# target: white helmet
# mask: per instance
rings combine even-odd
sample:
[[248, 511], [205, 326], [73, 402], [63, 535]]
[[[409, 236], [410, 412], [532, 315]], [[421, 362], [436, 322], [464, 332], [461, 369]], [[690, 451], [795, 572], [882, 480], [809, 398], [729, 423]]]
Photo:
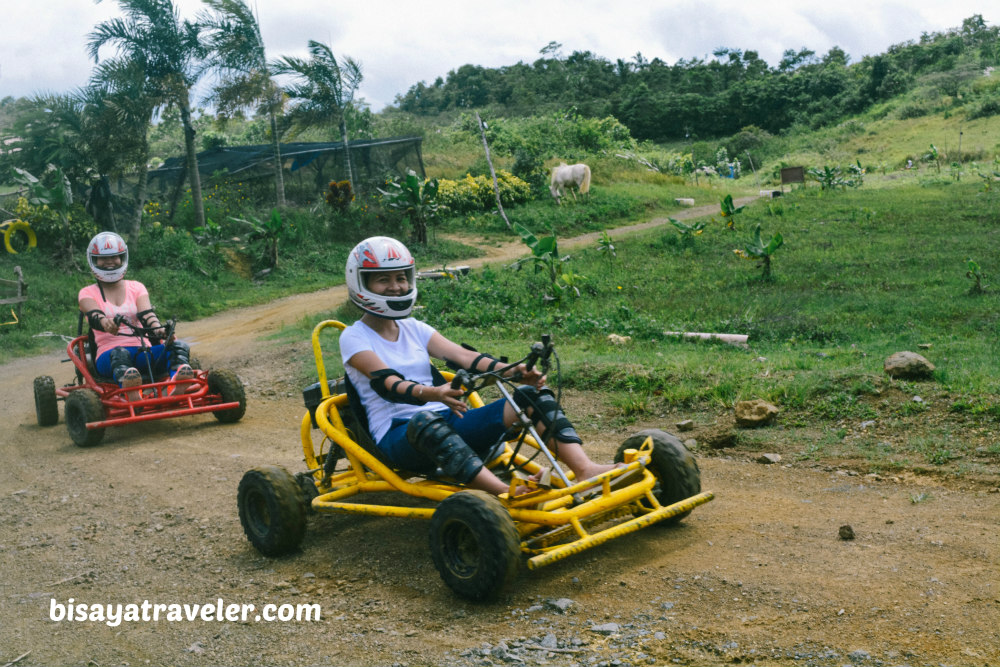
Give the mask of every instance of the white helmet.
[[[125, 274], [128, 266], [128, 249], [126, 243], [118, 234], [105, 231], [98, 234], [91, 239], [88, 245], [87, 256], [88, 263], [92, 272], [99, 281], [111, 283], [121, 280]], [[113, 257], [119, 255], [122, 259], [121, 266], [114, 269], [104, 269], [97, 266], [95, 260], [101, 257]]]
[[[349, 295], [352, 302], [365, 311], [374, 315], [390, 319], [401, 319], [409, 316], [415, 304], [417, 293], [415, 278], [415, 264], [411, 254], [403, 244], [389, 237], [378, 236], [366, 239], [355, 246], [349, 254], [346, 265], [345, 277]], [[389, 271], [402, 270], [406, 271], [410, 289], [407, 294], [399, 296], [388, 296], [376, 294], [368, 289], [365, 278], [366, 274]]]

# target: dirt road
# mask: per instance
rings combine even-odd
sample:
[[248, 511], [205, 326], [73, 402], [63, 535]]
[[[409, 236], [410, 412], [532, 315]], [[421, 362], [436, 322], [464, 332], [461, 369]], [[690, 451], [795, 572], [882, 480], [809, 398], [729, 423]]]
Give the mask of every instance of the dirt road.
[[[341, 302], [343, 289], [332, 289], [186, 323], [181, 331], [207, 366], [234, 368], [248, 387], [248, 410], [242, 422], [223, 426], [207, 415], [109, 430], [100, 447], [77, 449], [62, 424], [46, 430], [36, 426], [31, 388], [33, 377], [47, 374], [64, 383], [72, 376], [60, 352], [5, 364], [0, 392], [7, 423], [0, 436], [0, 664], [35, 665], [610, 665], [746, 663], [812, 665], [994, 665], [1000, 663], [1000, 493], [968, 491], [905, 478], [885, 479], [796, 464], [765, 465], [716, 455], [700, 457], [703, 485], [717, 496], [675, 529], [655, 527], [519, 577], [507, 596], [493, 605], [473, 605], [454, 598], [440, 581], [429, 558], [425, 524], [414, 520], [312, 516], [302, 552], [276, 561], [258, 556], [242, 535], [236, 512], [236, 487], [243, 472], [257, 465], [277, 463], [301, 471], [297, 426], [303, 410], [298, 388], [288, 382], [294, 359], [308, 351], [308, 340], [293, 349], [276, 349], [260, 336]], [[246, 621], [130, 620], [50, 620], [64, 605], [95, 605], [214, 605], [256, 605]], [[579, 394], [568, 403], [596, 457], [607, 459], [630, 432], [649, 425], [672, 430], [672, 423], [644, 423], [622, 433], [601, 425], [604, 406], [595, 398]], [[320, 621], [256, 622], [255, 615], [267, 605], [320, 605]], [[514, 245], [494, 251], [486, 262], [521, 252]], [[676, 415], [711, 423], [716, 414]], [[853, 527], [853, 541], [838, 536], [843, 525]]]

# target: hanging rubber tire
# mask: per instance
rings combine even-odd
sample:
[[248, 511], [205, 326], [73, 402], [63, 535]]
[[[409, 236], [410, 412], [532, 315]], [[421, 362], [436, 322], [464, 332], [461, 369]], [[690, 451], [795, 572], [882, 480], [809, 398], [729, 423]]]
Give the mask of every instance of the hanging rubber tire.
[[13, 254], [17, 254], [21, 250], [31, 249], [37, 247], [37, 238], [34, 231], [28, 223], [20, 220], [10, 220], [2, 224], [2, 229], [4, 245], [7, 252]]
[[520, 561], [520, 540], [511, 516], [499, 499], [484, 491], [468, 490], [453, 494], [440, 503], [431, 518], [429, 539], [432, 560], [444, 582], [459, 596], [475, 601], [495, 598], [516, 575]]
[[54, 380], [49, 376], [39, 376], [34, 379], [34, 394], [36, 414], [38, 425], [42, 427], [46, 427], [54, 425], [58, 423], [58, 406]]
[[223, 369], [213, 369], [208, 372], [207, 379], [209, 393], [220, 394], [223, 402], [239, 402], [238, 407], [222, 411], [217, 411], [213, 413], [217, 420], [222, 423], [233, 423], [238, 421], [244, 416], [246, 408], [246, 401], [244, 387], [238, 376], [234, 372]]
[[78, 447], [91, 447], [100, 443], [104, 435], [105, 428], [87, 429], [86, 424], [90, 422], [103, 421], [105, 417], [105, 411], [98, 394], [94, 390], [86, 388], [72, 390], [65, 399], [65, 420], [70, 437]]
[[240, 522], [248, 539], [261, 554], [271, 557], [285, 555], [297, 549], [304, 537], [306, 525], [306, 501], [298, 481], [285, 468], [278, 466], [262, 466], [248, 471], [242, 478], [238, 488], [238, 506]]
[[[653, 450], [648, 468], [658, 480], [652, 492], [661, 505], [666, 506], [700, 493], [701, 489], [700, 472], [695, 458], [677, 437], [658, 429], [646, 429], [628, 438], [619, 448], [615, 456], [615, 462], [623, 462], [625, 449], [638, 449], [649, 435], [653, 440]], [[678, 523], [689, 515], [689, 511], [661, 522], [666, 526]]]

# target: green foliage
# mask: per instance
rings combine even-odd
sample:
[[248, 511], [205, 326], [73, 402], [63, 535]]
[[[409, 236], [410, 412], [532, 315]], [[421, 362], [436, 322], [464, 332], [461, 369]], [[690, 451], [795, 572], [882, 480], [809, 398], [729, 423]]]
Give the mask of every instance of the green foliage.
[[558, 300], [562, 292], [570, 289], [576, 296], [580, 296], [579, 287], [585, 278], [562, 266], [569, 261], [569, 256], [560, 257], [555, 233], [539, 238], [522, 225], [515, 223], [514, 228], [531, 251], [531, 257], [515, 262], [514, 266], [520, 267], [524, 262], [532, 262], [537, 269], [542, 268], [548, 276], [552, 293], [548, 295], [549, 299]]
[[832, 167], [827, 165], [820, 167], [809, 168], [806, 173], [821, 185], [821, 189], [825, 190], [837, 188], [843, 189], [861, 187], [865, 171], [858, 161], [856, 164], [847, 166], [846, 173], [841, 168], [836, 166]]
[[405, 178], [391, 181], [386, 186], [385, 190], [379, 189], [389, 207], [402, 212], [408, 217], [413, 226], [414, 231], [413, 236], [416, 242], [423, 245], [427, 245], [427, 231], [428, 225], [436, 221], [440, 214], [441, 205], [438, 200], [439, 188], [439, 183], [437, 179], [430, 179], [422, 182], [411, 169]]
[[73, 196], [70, 182], [61, 168], [50, 165], [43, 177], [45, 181], [41, 180], [25, 170], [15, 167], [15, 181], [23, 186], [27, 193], [26, 201], [28, 205], [42, 208], [40, 214], [35, 220], [31, 210], [23, 211], [28, 215], [21, 217], [34, 226], [37, 224], [36, 232], [51, 238], [56, 236], [51, 228], [46, 229], [45, 212], [52, 211], [58, 220], [61, 231], [57, 242], [66, 262], [74, 267], [73, 246], [74, 236], [79, 236], [81, 225], [74, 226], [71, 221], [71, 212], [73, 205]]
[[735, 229], [738, 217], [744, 210], [745, 206], [736, 207], [733, 198], [731, 194], [727, 194], [721, 201], [720, 205], [721, 209], [720, 213], [726, 224], [727, 228], [731, 229]]
[[[700, 235], [705, 228], [705, 221], [699, 221], [689, 224], [683, 222], [672, 218], [668, 218], [669, 221], [679, 233], [681, 238], [681, 242], [686, 245], [690, 245], [694, 241], [694, 237]], [[730, 206], [732, 201], [730, 197]], [[725, 209], [725, 205], [722, 207]]]
[[254, 216], [248, 216], [248, 219], [232, 218], [232, 220], [250, 227], [250, 231], [245, 239], [257, 248], [256, 254], [265, 269], [272, 270], [278, 268], [278, 254], [279, 242], [286, 238], [295, 234], [294, 227], [286, 224], [279, 210], [275, 207], [267, 220], [263, 221]]
[[606, 257], [609, 263], [613, 262], [614, 258], [617, 257], [615, 247], [611, 238], [606, 230], [602, 232], [598, 242], [598, 251]]
[[972, 282], [968, 292], [971, 295], [978, 295], [983, 294], [986, 290], [987, 286], [983, 284], [984, 277], [981, 271], [979, 264], [971, 258], [968, 258], [966, 275]]
[[[449, 211], [464, 214], [486, 211], [497, 208], [492, 178], [482, 175], [474, 177], [467, 173], [464, 178], [459, 180], [439, 179], [438, 199], [441, 205], [446, 206]], [[526, 203], [531, 195], [531, 185], [508, 171], [500, 169], [496, 173], [501, 203], [505, 207]]]
[[938, 173], [940, 173], [940, 167], [941, 157], [937, 147], [933, 144], [931, 144], [928, 152], [923, 155], [921, 159], [925, 162], [932, 163], [934, 164]]
[[783, 236], [778, 232], [764, 243], [761, 238], [761, 225], [757, 223], [752, 238], [745, 244], [744, 249], [733, 250], [736, 255], [746, 259], [759, 260], [758, 268], [762, 268], [762, 280], [768, 280], [772, 279], [771, 257], [783, 244]]

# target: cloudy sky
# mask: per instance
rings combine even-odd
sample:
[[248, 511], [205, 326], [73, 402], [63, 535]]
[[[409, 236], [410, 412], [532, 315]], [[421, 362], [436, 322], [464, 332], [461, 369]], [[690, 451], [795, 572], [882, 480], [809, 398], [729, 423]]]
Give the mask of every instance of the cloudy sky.
[[[306, 42], [311, 39], [330, 44], [335, 54], [350, 56], [361, 62], [366, 76], [359, 93], [377, 111], [420, 80], [429, 83], [466, 63], [492, 67], [536, 60], [540, 50], [551, 41], [562, 43], [562, 54], [587, 50], [605, 58], [631, 60], [638, 51], [648, 60], [658, 57], [671, 64], [680, 59], [709, 58], [717, 47], [755, 50], [773, 66], [785, 50], [807, 48], [822, 56], [835, 45], [847, 52], [853, 62], [904, 41], [918, 40], [921, 34], [960, 26], [963, 19], [978, 13], [993, 27], [1000, 19], [1000, 4], [975, 0], [841, 0], [827, 3], [796, 0], [501, 0], [497, 2], [377, 0], [250, 0], [257, 8], [264, 39], [271, 56], [304, 55]], [[97, 23], [121, 14], [116, 0], [0, 0], [4, 36], [0, 43], [0, 97], [67, 92], [86, 83], [92, 66], [85, 52], [87, 35]], [[174, 0], [184, 18], [193, 18], [203, 6], [200, 0]]]

